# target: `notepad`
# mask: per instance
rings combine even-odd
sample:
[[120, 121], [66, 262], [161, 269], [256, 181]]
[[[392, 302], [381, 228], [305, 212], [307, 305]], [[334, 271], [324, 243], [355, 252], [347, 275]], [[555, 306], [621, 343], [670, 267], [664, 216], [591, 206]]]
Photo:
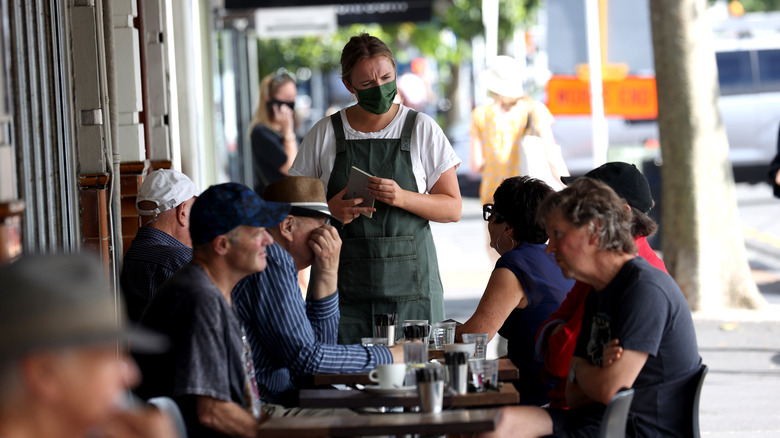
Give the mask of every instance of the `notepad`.
[[[374, 207], [375, 199], [368, 193], [367, 186], [369, 179], [372, 175], [352, 165], [351, 169], [345, 197], [347, 199], [362, 198], [364, 201], [356, 206], [360, 207]], [[369, 212], [367, 213], [362, 213], [365, 217], [372, 218], [373, 212]]]

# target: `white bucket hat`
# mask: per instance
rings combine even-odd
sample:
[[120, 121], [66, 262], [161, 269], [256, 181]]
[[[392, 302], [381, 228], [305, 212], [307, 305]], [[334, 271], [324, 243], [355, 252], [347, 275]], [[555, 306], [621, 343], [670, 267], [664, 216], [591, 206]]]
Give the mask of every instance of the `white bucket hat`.
[[[194, 184], [188, 176], [178, 171], [169, 169], [160, 169], [152, 172], [147, 175], [139, 189], [136, 199], [136, 208], [139, 214], [145, 216], [152, 216], [163, 212], [173, 208], [190, 199], [198, 194]], [[143, 201], [150, 201], [156, 204], [157, 208], [150, 210], [141, 209], [138, 204]]]
[[524, 94], [523, 86], [524, 68], [523, 64], [514, 58], [502, 55], [496, 57], [491, 65], [482, 75], [483, 82], [488, 90], [499, 95], [510, 98], [521, 98]]

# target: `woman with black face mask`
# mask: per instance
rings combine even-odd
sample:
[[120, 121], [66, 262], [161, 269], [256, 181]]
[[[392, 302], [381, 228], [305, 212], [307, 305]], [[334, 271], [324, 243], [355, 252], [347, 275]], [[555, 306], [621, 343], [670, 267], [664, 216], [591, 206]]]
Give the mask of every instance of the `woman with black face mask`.
[[295, 127], [295, 117], [294, 110], [297, 88], [293, 78], [288, 75], [280, 75], [272, 74], [265, 77], [261, 82], [258, 103], [251, 125], [250, 134], [254, 167], [254, 189], [258, 194], [262, 194], [264, 187], [288, 174], [298, 149], [298, 142], [294, 131]]
[[[342, 242], [338, 281], [341, 316], [339, 330], [339, 343], [358, 343], [361, 337], [373, 336], [372, 315], [378, 313], [397, 313], [399, 321], [410, 319], [426, 319], [432, 322], [444, 320], [443, 293], [429, 221], [452, 222], [460, 220], [462, 205], [455, 169], [460, 163], [444, 133], [431, 117], [414, 111], [396, 101], [396, 65], [391, 51], [381, 40], [366, 33], [351, 38], [344, 48], [341, 59], [343, 85], [358, 99], [356, 104], [318, 122], [305, 137], [289, 174], [318, 177], [326, 187], [329, 209], [344, 225], [340, 231]], [[367, 192], [376, 199], [373, 207], [358, 207], [362, 199], [344, 199], [352, 165], [370, 174]]]

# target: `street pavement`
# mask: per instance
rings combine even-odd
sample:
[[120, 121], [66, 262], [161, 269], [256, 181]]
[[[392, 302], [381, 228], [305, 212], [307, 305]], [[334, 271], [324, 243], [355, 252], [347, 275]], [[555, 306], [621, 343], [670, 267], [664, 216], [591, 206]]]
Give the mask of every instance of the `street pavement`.
[[[780, 437], [780, 222], [775, 214], [766, 214], [766, 211], [780, 211], [780, 200], [772, 198], [771, 189], [765, 184], [751, 185], [739, 184], [736, 189], [747, 253], [754, 278], [767, 303], [763, 309], [756, 311], [737, 310], [705, 313], [698, 312], [693, 315], [701, 357], [710, 368], [702, 392], [700, 415], [702, 437]], [[477, 198], [463, 198], [463, 218], [456, 224], [432, 224], [444, 289], [446, 316], [462, 322], [468, 319], [476, 307], [489, 277], [492, 266], [487, 251], [485, 225], [481, 217], [481, 206]], [[500, 346], [493, 342], [488, 354], [499, 354]]]

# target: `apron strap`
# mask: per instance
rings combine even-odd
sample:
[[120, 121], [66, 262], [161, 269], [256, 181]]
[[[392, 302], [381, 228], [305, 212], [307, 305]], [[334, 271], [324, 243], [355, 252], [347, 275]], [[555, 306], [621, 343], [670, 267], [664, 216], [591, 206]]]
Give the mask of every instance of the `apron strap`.
[[336, 112], [330, 116], [333, 127], [336, 140], [336, 152], [337, 154], [345, 152], [346, 148], [346, 141], [343, 124], [341, 118], [340, 112]]
[[407, 115], [402, 129], [401, 138], [401, 150], [406, 151], [410, 151], [411, 136], [412, 130], [413, 130], [418, 112], [410, 109]]

